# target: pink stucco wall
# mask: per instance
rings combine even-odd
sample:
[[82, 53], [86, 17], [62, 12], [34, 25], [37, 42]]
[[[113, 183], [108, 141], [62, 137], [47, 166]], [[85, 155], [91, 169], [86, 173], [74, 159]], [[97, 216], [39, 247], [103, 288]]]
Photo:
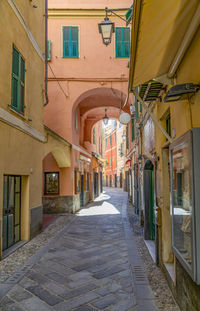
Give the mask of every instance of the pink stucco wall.
[[[117, 0], [114, 2], [110, 0], [89, 0], [85, 1], [71, 0], [49, 0], [48, 39], [51, 40], [52, 47], [51, 52], [51, 60], [48, 67], [48, 89], [49, 103], [45, 108], [45, 113], [44, 120], [46, 125], [65, 139], [72, 144], [84, 148], [90, 153], [96, 149], [91, 144], [91, 132], [95, 123], [101, 119], [104, 114], [105, 108], [111, 106], [116, 109], [109, 108], [109, 117], [118, 118], [120, 103], [120, 94], [123, 93], [123, 101], [127, 93], [128, 85], [128, 58], [115, 58], [115, 37], [113, 34], [112, 43], [107, 47], [103, 45], [101, 36], [98, 31], [98, 23], [103, 20], [104, 14], [103, 10], [107, 6], [110, 8], [127, 8], [131, 6], [133, 0]], [[71, 58], [63, 58], [62, 26], [79, 26], [79, 56], [77, 59]], [[71, 161], [72, 161], [71, 168], [65, 169], [61, 183], [61, 195], [74, 194], [74, 187], [73, 172], [74, 168], [78, 166], [80, 153], [72, 148]], [[44, 163], [44, 170], [49, 170], [55, 166], [50, 156], [46, 156]], [[73, 15], [76, 10], [81, 9], [89, 10], [89, 14], [85, 11], [84, 16], [78, 17], [74, 15], [69, 16], [70, 11]], [[112, 16], [115, 26], [125, 27], [125, 22]], [[91, 9], [101, 9], [102, 16], [95, 17], [88, 16], [95, 11]], [[52, 16], [52, 12], [57, 14], [59, 10], [51, 10], [51, 8], [62, 9], [62, 17]], [[77, 114], [78, 128], [75, 130], [75, 109], [77, 109]], [[112, 89], [116, 90], [114, 94]], [[67, 16], [64, 15], [66, 11]]]

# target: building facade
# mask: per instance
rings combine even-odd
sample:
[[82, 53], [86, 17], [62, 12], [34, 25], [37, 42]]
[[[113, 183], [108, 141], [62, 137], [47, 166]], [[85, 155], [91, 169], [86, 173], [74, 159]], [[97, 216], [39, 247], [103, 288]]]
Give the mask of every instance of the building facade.
[[112, 121], [111, 125], [106, 126], [104, 130], [104, 155], [105, 161], [104, 182], [105, 185], [111, 187], [117, 187], [117, 123], [116, 121]]
[[[99, 147], [102, 143], [99, 139], [98, 128], [94, 125], [103, 118], [106, 110], [109, 117], [118, 118], [122, 104], [125, 100], [128, 80], [128, 65], [130, 45], [130, 28], [122, 21], [114, 17], [116, 24], [116, 33], [113, 37], [111, 45], [106, 48], [98, 31], [98, 23], [105, 18], [105, 7], [109, 4], [107, 0], [101, 1], [81, 1], [49, 0], [48, 17], [48, 42], [49, 50], [48, 73], [48, 86], [49, 102], [45, 109], [45, 125], [51, 132], [55, 133], [70, 146], [68, 155], [65, 154], [66, 161], [59, 166], [55, 157], [57, 149], [52, 148], [43, 159], [43, 166], [44, 178], [55, 180], [56, 194], [53, 189], [48, 193], [43, 190], [43, 200], [44, 210], [49, 213], [58, 211], [67, 212], [74, 212], [89, 199], [96, 197], [101, 189], [102, 160], [100, 156]], [[115, 6], [130, 8], [131, 0], [122, 1], [118, 0]], [[119, 13], [124, 16], [126, 12]], [[82, 197], [87, 198], [85, 202]], [[124, 35], [126, 33], [126, 41]]]
[[[0, 107], [0, 144], [1, 150], [0, 161], [1, 165], [0, 170], [0, 216], [1, 230], [0, 257], [2, 256], [2, 251], [5, 251], [20, 241], [26, 241], [40, 232], [42, 225], [42, 174], [43, 146], [46, 140], [43, 127], [44, 81], [45, 41], [44, 43], [45, 29], [45, 14], [44, 0], [39, 3], [36, 11], [31, 1], [13, 1], [1, 1], [0, 5], [1, 17], [0, 26], [3, 31], [1, 31], [1, 54], [0, 89], [1, 100]], [[4, 26], [9, 24], [9, 28]]]
[[[129, 91], [137, 97], [134, 99], [138, 112], [134, 119], [136, 135], [132, 147], [130, 144], [127, 154], [127, 158], [130, 162], [129, 173], [130, 178], [129, 191], [136, 209], [144, 226], [144, 238], [148, 246], [154, 246], [153, 258], [162, 268], [182, 311], [199, 309], [200, 275], [199, 244], [198, 240], [199, 202], [198, 188], [199, 168], [198, 161], [200, 153], [198, 149], [200, 120], [199, 115], [199, 100], [200, 62], [196, 56], [200, 48], [199, 14], [200, 10], [199, 2], [194, 0], [190, 2], [178, 1], [168, 1], [167, 5], [153, 1], [148, 5], [142, 1], [135, 1], [133, 17], [138, 17], [133, 21], [131, 58], [130, 67]], [[158, 13], [162, 9], [162, 29], [157, 26], [161, 17]], [[130, 143], [131, 123], [128, 127]], [[156, 14], [150, 17], [150, 11]], [[146, 45], [151, 52], [147, 53]], [[148, 28], [145, 27], [148, 20]]]

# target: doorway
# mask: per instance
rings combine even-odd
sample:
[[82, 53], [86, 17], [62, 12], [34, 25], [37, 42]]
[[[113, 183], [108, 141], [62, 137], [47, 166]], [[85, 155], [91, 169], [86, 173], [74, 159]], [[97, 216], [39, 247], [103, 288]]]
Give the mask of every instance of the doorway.
[[110, 175], [110, 187], [112, 187], [112, 175]]
[[148, 159], [145, 164], [144, 169], [144, 220], [144, 236], [145, 240], [155, 240], [155, 222], [154, 201], [154, 167], [152, 162]]
[[138, 163], [134, 164], [134, 202], [135, 212], [138, 216], [139, 214], [139, 210], [140, 204], [139, 197], [140, 199], [139, 190], [139, 182], [138, 177], [139, 179], [138, 174], [138, 164], [136, 164]]
[[21, 239], [21, 176], [18, 176], [4, 175], [3, 188], [3, 251], [7, 249], [17, 242]]
[[84, 175], [81, 175], [81, 187], [80, 200], [80, 204], [82, 208], [84, 205]]

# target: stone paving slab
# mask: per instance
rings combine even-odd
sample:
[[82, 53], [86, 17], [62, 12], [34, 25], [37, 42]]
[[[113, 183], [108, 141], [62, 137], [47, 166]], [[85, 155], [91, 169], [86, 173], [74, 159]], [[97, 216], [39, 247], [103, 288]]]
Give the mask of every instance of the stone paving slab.
[[[6, 280], [0, 284], [0, 310], [45, 311], [49, 310], [60, 311], [130, 311], [157, 311], [156, 299], [150, 287], [145, 273], [141, 274], [144, 269], [141, 259], [138, 253], [133, 233], [126, 214], [127, 194], [118, 189], [106, 189], [106, 192], [86, 208], [82, 210], [68, 222], [66, 227], [62, 227], [57, 236], [45, 244], [20, 270], [15, 272], [16, 276]], [[143, 275], [143, 283], [138, 281]]]

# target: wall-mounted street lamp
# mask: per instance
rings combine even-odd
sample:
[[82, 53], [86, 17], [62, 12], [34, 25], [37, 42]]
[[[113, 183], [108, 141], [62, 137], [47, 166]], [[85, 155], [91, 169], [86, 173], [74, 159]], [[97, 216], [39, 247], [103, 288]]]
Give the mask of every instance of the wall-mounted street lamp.
[[127, 134], [123, 133], [122, 138], [123, 141], [126, 141], [126, 135]]
[[108, 17], [108, 13], [112, 13], [120, 18], [126, 22], [128, 22], [127, 21], [117, 14], [114, 12], [119, 11], [126, 11], [130, 9], [131, 8], [113, 9], [108, 9], [106, 6], [105, 11], [106, 15], [104, 19], [105, 20], [98, 24], [99, 32], [102, 36], [102, 38], [103, 42], [106, 46], [110, 44], [112, 39], [112, 35], [115, 31], [115, 26], [114, 22], [110, 21]]
[[182, 84], [176, 85], [169, 89], [168, 93], [167, 94], [164, 99], [164, 102], [170, 102], [177, 101], [185, 99], [187, 99], [189, 95], [190, 96], [194, 94], [200, 90], [200, 84], [186, 83], [184, 84]]
[[108, 124], [109, 118], [109, 116], [108, 118], [106, 111], [107, 113], [107, 109], [105, 109], [105, 115], [102, 119], [103, 122], [105, 126]]

